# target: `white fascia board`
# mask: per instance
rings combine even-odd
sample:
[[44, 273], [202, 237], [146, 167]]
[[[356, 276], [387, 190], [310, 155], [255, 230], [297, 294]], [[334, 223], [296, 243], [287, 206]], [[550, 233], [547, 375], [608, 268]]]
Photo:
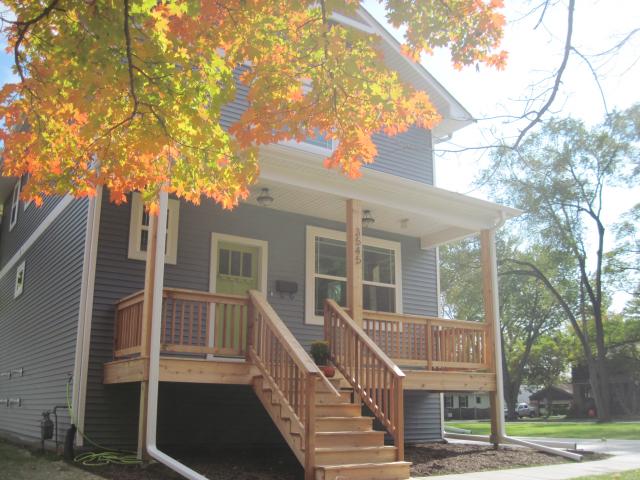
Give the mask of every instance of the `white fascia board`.
[[371, 205], [379, 205], [428, 217], [451, 227], [456, 227], [475, 232], [488, 228], [494, 228], [506, 219], [514, 217], [520, 214], [519, 210], [456, 193], [411, 180], [366, 168], [359, 180], [352, 180], [333, 170], [326, 169], [322, 163], [323, 155], [302, 155], [293, 148], [279, 145], [272, 145], [261, 148], [261, 164], [260, 178], [276, 182], [322, 192], [340, 197], [357, 199]]

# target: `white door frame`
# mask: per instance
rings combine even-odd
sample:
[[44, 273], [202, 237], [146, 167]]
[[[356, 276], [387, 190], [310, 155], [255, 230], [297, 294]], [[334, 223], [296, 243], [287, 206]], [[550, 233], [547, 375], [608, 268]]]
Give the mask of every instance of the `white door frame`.
[[[258, 264], [258, 290], [266, 295], [267, 285], [268, 259], [268, 242], [263, 240], [213, 232], [211, 236], [210, 276], [209, 290], [212, 294], [216, 292], [218, 261], [218, 246], [220, 242], [228, 242], [258, 248], [259, 253]], [[214, 347], [214, 340], [215, 328], [210, 328], [208, 342], [209, 347]], [[215, 309], [211, 307], [212, 317], [210, 320], [213, 326]], [[214, 358], [221, 359], [208, 354], [207, 358]]]

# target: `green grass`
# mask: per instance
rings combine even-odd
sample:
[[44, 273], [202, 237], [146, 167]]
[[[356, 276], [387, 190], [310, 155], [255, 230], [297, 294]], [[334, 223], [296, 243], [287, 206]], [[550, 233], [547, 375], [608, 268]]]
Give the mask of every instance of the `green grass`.
[[[508, 435], [515, 436], [550, 437], [556, 438], [607, 439], [640, 440], [640, 422], [615, 423], [575, 422], [556, 420], [536, 420], [532, 421], [506, 422], [506, 431]], [[486, 435], [490, 434], [490, 425], [488, 421], [480, 421], [464, 422], [453, 421], [446, 422], [445, 426], [451, 426], [464, 429], [471, 430], [472, 434]]]
[[86, 472], [62, 461], [59, 457], [51, 455], [32, 454], [29, 450], [17, 447], [4, 442], [0, 441], [0, 479], [5, 480], [96, 480], [102, 480], [101, 478]]
[[575, 480], [640, 480], [640, 470], [631, 470], [631, 471], [609, 474], [593, 476], [583, 477], [576, 478]]

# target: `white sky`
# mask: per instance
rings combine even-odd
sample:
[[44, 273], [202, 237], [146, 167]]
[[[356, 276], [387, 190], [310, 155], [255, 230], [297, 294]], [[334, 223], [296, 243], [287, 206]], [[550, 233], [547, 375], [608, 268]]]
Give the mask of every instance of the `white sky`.
[[[505, 0], [507, 21], [503, 46], [509, 53], [508, 67], [502, 72], [483, 66], [477, 72], [475, 68], [466, 68], [462, 72], [454, 70], [445, 51], [423, 57], [423, 64], [477, 119], [506, 115], [521, 115], [526, 109], [522, 100], [528, 96], [532, 84], [548, 77], [561, 63], [567, 27], [567, 1], [560, 1], [545, 14], [544, 22], [534, 30], [541, 11], [529, 16], [524, 15], [541, 2]], [[588, 55], [607, 50], [640, 25], [640, 0], [578, 0], [574, 17], [573, 45], [583, 54]], [[605, 63], [602, 59], [589, 59], [598, 70], [608, 109], [625, 109], [640, 100], [640, 34], [636, 34], [619, 54]], [[578, 117], [591, 125], [603, 119], [605, 112], [599, 90], [587, 65], [576, 56], [571, 55], [559, 94], [551, 110], [554, 115]], [[436, 153], [437, 184], [441, 187], [482, 198], [489, 196], [480, 188], [474, 188], [472, 183], [478, 171], [488, 163], [489, 150], [468, 150], [461, 153]], [[454, 134], [451, 142], [437, 145], [436, 149], [451, 150], [493, 144], [496, 138], [515, 138], [518, 132], [515, 124], [504, 119], [480, 121]], [[640, 201], [640, 186], [631, 193], [610, 190], [604, 218], [608, 224], [615, 222], [619, 215]], [[368, 0], [364, 3], [371, 13], [400, 39], [400, 35], [385, 22], [383, 10], [377, 2]], [[628, 297], [623, 294], [615, 294], [613, 308], [620, 311]], [[610, 239], [606, 247], [612, 247]]]

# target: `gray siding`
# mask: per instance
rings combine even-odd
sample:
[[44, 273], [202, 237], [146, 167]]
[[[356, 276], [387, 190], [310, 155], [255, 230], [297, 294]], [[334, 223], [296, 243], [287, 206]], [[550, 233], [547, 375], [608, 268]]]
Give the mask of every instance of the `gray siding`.
[[[433, 174], [433, 158], [431, 132], [425, 129], [414, 127], [405, 132], [390, 138], [384, 134], [374, 134], [373, 139], [378, 149], [378, 155], [374, 163], [366, 167], [378, 171], [432, 185], [434, 181]], [[248, 107], [247, 96], [248, 88], [236, 81], [236, 97], [234, 101], [224, 106], [222, 110], [222, 123], [226, 129], [239, 120], [244, 110]], [[236, 72], [236, 79], [240, 72], [240, 68]]]
[[[42, 410], [50, 410], [56, 405], [65, 405], [68, 376], [73, 373], [74, 365], [87, 207], [87, 200], [78, 200], [71, 203], [23, 256], [25, 263], [25, 277], [23, 293], [14, 299], [14, 287], [17, 264], [0, 281], [0, 373], [17, 368], [24, 368], [24, 376], [11, 378], [0, 377], [0, 398], [22, 398], [22, 406], [8, 408], [0, 404], [0, 430], [28, 441], [40, 439], [39, 423]], [[33, 231], [46, 211], [31, 205], [26, 212], [30, 214], [19, 217], [17, 227], [9, 235]], [[60, 433], [62, 437], [68, 425], [68, 416], [63, 410], [60, 415]], [[2, 240], [3, 248], [10, 238], [5, 235]], [[47, 206], [57, 203], [58, 199], [46, 201]], [[12, 242], [12, 249], [19, 247], [20, 243]]]
[[[268, 291], [273, 290], [276, 279], [298, 282], [298, 292], [293, 299], [275, 294], [268, 296], [268, 300], [301, 343], [307, 347], [311, 341], [322, 338], [322, 327], [304, 324], [305, 244], [307, 224], [344, 231], [345, 225], [316, 218], [247, 205], [242, 205], [232, 212], [226, 212], [208, 203], [198, 207], [182, 202], [180, 208], [180, 217], [177, 265], [165, 265], [165, 286], [208, 291], [211, 241], [212, 232], [248, 237], [267, 241], [269, 246], [268, 271]], [[144, 262], [127, 259], [129, 227], [129, 205], [118, 206], [103, 201], [96, 276], [86, 427], [87, 433], [99, 442], [118, 444], [135, 441], [135, 423], [137, 416], [137, 391], [101, 385], [103, 364], [112, 359], [114, 305], [117, 300], [144, 287]], [[366, 231], [367, 235], [397, 241], [402, 244], [403, 301], [405, 313], [432, 315], [437, 314], [435, 251], [421, 251], [418, 239], [376, 231]], [[116, 408], [113, 402], [124, 405], [123, 409]]]
[[9, 195], [5, 200], [3, 208], [2, 222], [0, 226], [0, 269], [6, 264], [20, 247], [30, 236], [39, 225], [63, 198], [58, 196], [46, 198], [40, 207], [36, 207], [34, 201], [24, 210], [24, 202], [20, 201], [17, 222], [11, 232], [9, 230], [12, 195]]
[[431, 441], [436, 441], [441, 439], [441, 431], [440, 394], [416, 390], [407, 390], [404, 394], [405, 420], [405, 440], [407, 444], [425, 443]]

